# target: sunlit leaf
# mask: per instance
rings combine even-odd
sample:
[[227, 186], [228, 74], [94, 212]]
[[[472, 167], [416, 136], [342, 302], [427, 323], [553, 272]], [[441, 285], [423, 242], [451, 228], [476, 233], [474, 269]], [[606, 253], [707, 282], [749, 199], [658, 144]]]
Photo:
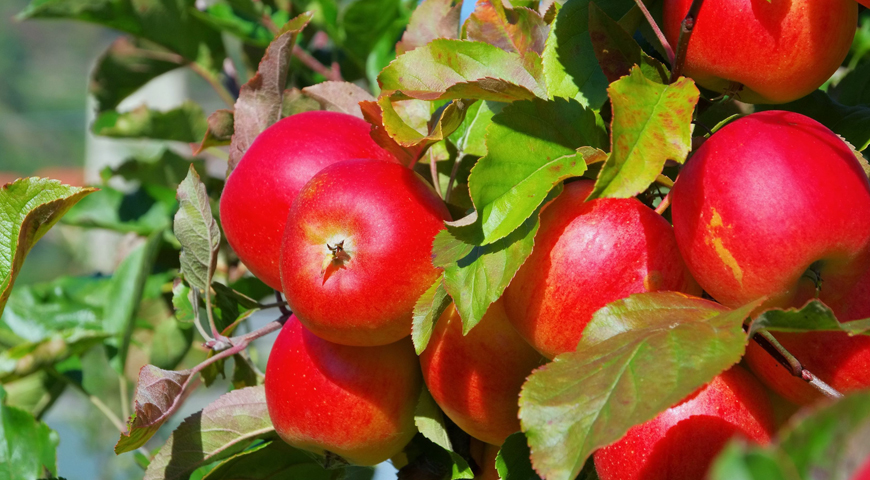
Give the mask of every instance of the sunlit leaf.
[[395, 46], [397, 55], [399, 55], [425, 45], [433, 40], [441, 38], [446, 39], [458, 39], [459, 31], [460, 17], [463, 1], [443, 0], [425, 0], [419, 4], [412, 15], [406, 30], [401, 39]]
[[751, 335], [762, 329], [774, 331], [791, 332], [834, 331], [870, 335], [870, 319], [845, 322], [839, 322], [831, 309], [818, 300], [812, 300], [801, 308], [781, 309], [774, 309], [766, 311], [757, 316], [751, 325], [749, 331]]
[[444, 311], [449, 305], [451, 301], [444, 287], [443, 277], [439, 277], [437, 281], [421, 295], [414, 307], [412, 326], [412, 338], [416, 352], [419, 356], [428, 345], [435, 323]]
[[509, 52], [515, 52], [525, 59], [536, 62], [541, 60], [529, 58], [534, 56], [540, 57], [543, 52], [546, 40], [549, 33], [549, 26], [536, 11], [522, 7], [506, 8], [501, 1], [481, 0], [477, 4], [474, 10], [463, 25], [464, 38], [469, 40], [487, 43], [498, 47]]
[[191, 166], [188, 175], [178, 188], [179, 209], [175, 216], [174, 225], [175, 235], [182, 246], [180, 257], [182, 274], [190, 285], [202, 292], [209, 287], [216, 265], [218, 249], [220, 245], [220, 231], [212, 215], [208, 194], [195, 169]]
[[189, 370], [181, 371], [173, 371], [163, 370], [151, 365], [147, 365], [140, 370], [134, 401], [134, 413], [128, 421], [127, 431], [122, 434], [114, 449], [116, 454], [132, 451], [144, 445], [177, 408], [182, 400], [184, 389], [193, 372]]

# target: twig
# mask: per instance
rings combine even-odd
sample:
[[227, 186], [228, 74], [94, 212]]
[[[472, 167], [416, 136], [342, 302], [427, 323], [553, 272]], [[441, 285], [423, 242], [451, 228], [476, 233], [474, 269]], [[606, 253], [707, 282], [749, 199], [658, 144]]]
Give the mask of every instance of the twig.
[[663, 215], [670, 205], [671, 201], [671, 192], [668, 192], [655, 209], [655, 212], [660, 215]]
[[200, 334], [205, 341], [208, 342], [212, 341], [213, 339], [204, 329], [200, 319], [198, 302], [199, 296], [196, 288], [191, 288], [192, 298], [192, 305], [194, 317], [194, 324]]
[[202, 78], [215, 90], [218, 95], [230, 108], [234, 107], [236, 99], [230, 92], [216, 77], [212, 75], [195, 62], [188, 63], [188, 65], [191, 70]]
[[206, 311], [213, 340], [208, 342], [210, 347], [217, 350], [221, 350], [229, 346], [228, 339], [218, 332], [214, 318], [211, 300], [210, 286], [206, 286], [205, 293]]
[[[126, 426], [116, 414], [98, 397], [87, 392], [81, 385], [57, 371], [55, 368], [48, 368], [47, 371], [49, 374], [71, 386], [82, 394], [117, 428], [122, 432], [126, 431]], [[122, 406], [126, 403], [122, 401]]]
[[464, 159], [466, 155], [464, 153], [460, 153], [453, 165], [448, 183], [446, 190], [445, 200], [449, 199], [452, 192], [452, 189], [457, 176], [459, 167], [461, 163]]
[[675, 56], [673, 49], [667, 40], [660, 28], [643, 2], [643, 0], [635, 0], [635, 2], [643, 13], [665, 51], [668, 57], [669, 62], [672, 66], [674, 64]]
[[438, 177], [437, 167], [437, 163], [434, 158], [432, 154], [431, 148], [428, 153], [429, 157], [430, 173], [433, 184], [434, 187], [438, 196], [445, 200], [446, 199], [442, 194]]
[[803, 367], [799, 360], [789, 352], [766, 330], [760, 330], [753, 336], [753, 340], [789, 371], [794, 376], [800, 378], [829, 398], [842, 398], [843, 394], [832, 387], [817, 377], [808, 370]]
[[283, 316], [289, 317], [292, 313], [287, 307], [288, 303], [284, 299], [282, 294], [279, 290], [275, 290], [275, 295], [278, 305], [277, 305], [279, 309]]
[[680, 33], [675, 55], [675, 59], [672, 63], [672, 67], [670, 83], [675, 82], [681, 75], [685, 62], [690, 38], [696, 24], [699, 12], [703, 4], [704, 0], [693, 0], [689, 10], [681, 25]]
[[339, 70], [334, 68], [329, 68], [324, 65], [298, 45], [294, 45], [292, 52], [293, 55], [309, 68], [315, 72], [320, 74], [328, 80], [337, 81], [344, 81]]

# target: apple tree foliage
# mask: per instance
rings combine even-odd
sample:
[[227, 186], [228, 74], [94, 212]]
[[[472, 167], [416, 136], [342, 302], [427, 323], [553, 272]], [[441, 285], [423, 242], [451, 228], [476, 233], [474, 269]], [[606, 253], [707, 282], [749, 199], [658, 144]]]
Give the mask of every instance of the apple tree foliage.
[[[637, 197], [651, 206], [659, 205], [695, 144], [748, 107], [699, 89], [690, 78], [672, 76], [661, 45], [633, 0], [480, 0], [463, 23], [460, 3], [449, 0], [311, 0], [32, 0], [20, 19], [67, 19], [93, 23], [122, 32], [96, 62], [89, 85], [98, 114], [91, 131], [105, 137], [161, 140], [172, 146], [153, 158], [131, 158], [103, 171], [100, 188], [76, 188], [45, 179], [21, 179], [0, 189], [0, 384], [0, 479], [47, 478], [56, 475], [57, 435], [39, 419], [66, 388], [87, 396], [119, 427], [118, 455], [130, 451], [148, 479], [371, 478], [372, 470], [301, 452], [278, 440], [267, 414], [263, 386], [251, 340], [277, 330], [287, 313], [278, 313], [270, 289], [245, 273], [220, 231], [217, 205], [224, 179], [260, 132], [284, 116], [324, 108], [358, 116], [371, 123], [374, 140], [431, 181], [456, 218], [433, 242], [433, 261], [444, 273], [416, 303], [412, 337], [418, 353], [425, 349], [435, 321], [453, 299], [468, 332], [502, 293], [534, 247], [540, 209], [561, 192], [561, 182], [574, 176], [596, 180], [592, 197]], [[758, 331], [842, 330], [867, 335], [870, 319], [839, 324], [825, 305], [813, 301], [800, 310], [765, 312], [750, 324], [746, 319], [757, 303], [730, 310], [709, 301], [671, 293], [638, 294], [612, 303], [595, 314], [576, 351], [563, 354], [528, 377], [519, 401], [522, 430], [507, 439], [495, 462], [504, 480], [595, 478], [590, 453], [619, 439], [630, 427], [650, 419], [742, 359], [749, 336]], [[861, 393], [794, 418], [773, 445], [764, 448], [732, 443], [714, 464], [713, 478], [804, 478], [809, 471], [840, 479], [870, 452], [870, 398]], [[131, 246], [111, 276], [62, 277], [46, 284], [13, 286], [29, 250], [57, 221], [76, 228], [109, 230], [127, 235]], [[860, 156], [870, 145], [870, 15], [866, 12], [838, 82], [779, 108], [809, 115], [847, 140]], [[415, 416], [420, 433], [394, 462], [402, 478], [474, 478], [467, 440], [424, 391]], [[210, 113], [191, 100], [165, 112], [141, 106], [121, 112], [120, 103], [153, 79], [175, 69], [188, 69], [203, 80], [227, 106]], [[151, 439], [196, 389], [210, 387], [222, 376], [229, 391], [185, 420], [160, 443]], [[108, 373], [136, 385], [134, 396], [116, 401], [130, 418], [124, 423], [84, 378]], [[269, 309], [279, 319], [254, 332], [245, 324], [252, 313]], [[659, 21], [661, 1], [647, 1]], [[20, 395], [26, 381], [38, 394]]]

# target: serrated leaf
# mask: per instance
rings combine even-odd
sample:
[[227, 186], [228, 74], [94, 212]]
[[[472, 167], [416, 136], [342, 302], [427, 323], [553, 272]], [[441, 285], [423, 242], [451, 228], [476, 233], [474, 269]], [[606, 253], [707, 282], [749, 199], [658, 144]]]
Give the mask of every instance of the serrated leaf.
[[235, 390], [220, 397], [202, 410], [185, 419], [173, 433], [152, 461], [145, 473], [144, 480], [165, 480], [186, 479], [191, 472], [200, 466], [232, 456], [242, 451], [256, 440], [273, 437], [275, 433], [267, 410], [264, 386]]
[[[547, 101], [537, 99], [532, 101], [515, 102], [493, 118], [486, 137], [487, 155], [479, 160], [471, 172], [469, 179], [470, 193], [478, 214], [478, 221], [468, 227], [451, 229], [456, 236], [472, 243], [487, 245], [508, 235], [531, 216], [554, 186], [566, 178], [582, 175], [586, 169], [586, 162], [601, 158], [605, 154], [596, 148], [606, 147], [607, 133], [600, 117], [573, 100], [559, 99]], [[479, 230], [482, 237], [471, 231]]]
[[611, 303], [594, 314], [575, 352], [562, 353], [551, 363], [535, 371], [523, 386], [519, 402], [521, 425], [528, 438], [535, 470], [549, 480], [568, 480], [574, 478], [595, 449], [611, 444], [623, 436], [629, 428], [649, 420], [681, 400], [741, 359], [748, 339], [742, 329], [743, 321], [760, 301], [732, 310], [709, 301], [674, 292], [655, 292], [635, 295]]
[[143, 105], [129, 112], [106, 111], [100, 114], [92, 125], [93, 134], [115, 138], [143, 138], [191, 143], [202, 139], [208, 128], [208, 124], [201, 107], [195, 102], [187, 100], [179, 107], [165, 111], [159, 111], [153, 110]]
[[359, 118], [363, 118], [359, 103], [363, 101], [374, 101], [375, 99], [370, 93], [355, 84], [347, 82], [327, 81], [303, 88], [302, 93], [316, 100], [328, 110], [349, 114]]
[[98, 112], [113, 110], [126, 98], [155, 78], [174, 69], [183, 66], [184, 60], [170, 51], [149, 41], [133, 37], [120, 37], [106, 50], [98, 60], [90, 79], [89, 90], [96, 100]]
[[218, 249], [220, 245], [220, 232], [216, 222], [212, 216], [211, 208], [208, 195], [195, 169], [191, 166], [188, 175], [178, 188], [177, 195], [179, 203], [179, 208], [174, 220], [174, 232], [182, 247], [180, 256], [181, 270], [185, 278], [190, 285], [202, 292], [209, 287], [216, 266]]
[[532, 467], [530, 459], [530, 450], [525, 435], [521, 432], [517, 432], [507, 437], [504, 443], [501, 447], [496, 457], [495, 466], [501, 480], [538, 480], [540, 479]]
[[669, 85], [664, 85], [648, 80], [638, 67], [633, 67], [630, 75], [611, 84], [608, 90], [611, 98], [613, 117], [611, 128], [611, 152], [604, 164], [589, 199], [600, 198], [631, 198], [644, 191], [661, 173], [667, 159], [683, 164], [691, 148], [692, 116], [700, 95], [692, 80], [684, 77]]
[[845, 322], [839, 322], [831, 309], [818, 300], [811, 300], [801, 308], [779, 309], [768, 310], [758, 315], [751, 325], [749, 332], [750, 336], [763, 329], [772, 331], [793, 332], [832, 331], [845, 332], [852, 335], [859, 334], [870, 335], [870, 319]]
[[57, 475], [57, 457], [58, 435], [44, 423], [35, 418], [26, 411], [7, 405], [7, 393], [0, 385], [0, 479], [7, 480], [31, 479], [44, 478], [46, 471], [53, 475]]
[[620, 24], [612, 19], [594, 3], [590, 2], [589, 7], [589, 22], [588, 27], [595, 55], [602, 70], [610, 83], [615, 82], [625, 75], [629, 75], [632, 67], [638, 65], [646, 78], [661, 83], [668, 83], [670, 72], [662, 63], [646, 54], [637, 43], [629, 32], [625, 31]]
[[428, 114], [429, 103], [417, 100], [406, 100], [393, 104], [389, 97], [382, 97], [378, 100], [383, 116], [384, 127], [389, 135], [401, 146], [407, 148], [426, 148], [446, 138], [458, 128], [464, 120], [467, 110], [474, 100], [453, 100], [430, 116], [420, 118], [422, 125], [409, 125], [395, 107], [407, 103], [420, 104]]
[[[540, 57], [543, 52], [550, 27], [536, 11], [524, 7], [506, 8], [501, 1], [481, 0], [477, 4], [474, 10], [463, 25], [464, 38], [473, 41], [488, 43], [508, 52], [515, 52], [523, 58], [535, 62], [540, 62]], [[534, 56], [539, 58], [530, 59]]]
[[398, 98], [414, 98], [428, 101], [466, 98], [506, 102], [536, 98], [546, 98], [547, 92], [543, 79], [540, 62], [525, 62], [518, 54], [506, 52], [489, 44], [457, 40], [439, 39], [400, 56], [382, 71], [378, 79], [383, 94]]
[[115, 453], [119, 454], [137, 449], [146, 443], [177, 408], [182, 400], [182, 396], [185, 387], [194, 372], [190, 370], [178, 371], [163, 370], [151, 365], [145, 365], [140, 371], [134, 401], [134, 411], [127, 424], [127, 431], [122, 434], [114, 449]]
[[450, 304], [451, 300], [444, 287], [444, 281], [442, 275], [421, 296], [416, 303], [413, 311], [412, 330], [411, 334], [417, 355], [420, 355], [426, 348], [430, 339], [435, 324], [442, 314]]
[[220, 109], [209, 115], [206, 122], [207, 126], [205, 133], [198, 146], [193, 148], [193, 154], [198, 155], [207, 148], [230, 145], [234, 129], [234, 113], [232, 110]]
[[384, 125], [384, 113], [380, 105], [377, 101], [364, 101], [359, 104], [365, 120], [372, 125], [371, 138], [380, 146], [391, 153], [400, 163], [406, 166], [413, 165], [418, 160], [422, 153], [426, 145], [416, 145], [412, 147], [404, 147], [395, 141], [389, 134]]
[[33, 177], [20, 179], [0, 187], [0, 315], [9, 297], [16, 278], [28, 253], [35, 244], [71, 207], [97, 189], [73, 187], [62, 184], [58, 181]]
[[298, 35], [312, 18], [311, 12], [306, 12], [287, 22], [269, 46], [258, 67], [257, 74], [240, 89], [239, 97], [235, 104], [234, 115], [234, 131], [229, 153], [228, 174], [232, 171], [258, 135], [281, 118], [283, 102], [282, 97], [287, 81], [288, 71], [293, 49]]
[[[552, 26], [542, 58], [543, 62], [543, 69], [550, 98], [559, 97], [574, 98], [585, 106], [595, 109], [600, 108], [607, 99], [607, 88], [608, 82], [597, 61], [588, 28], [588, 12], [589, 0], [574, 0], [564, 4], [559, 11]], [[636, 4], [631, 0], [610, 0], [600, 5], [610, 18], [623, 18]]]
[[94, 195], [89, 195], [71, 209], [62, 220], [62, 224], [91, 228], [101, 228], [124, 233], [135, 233], [141, 235], [150, 235], [155, 232], [171, 227], [172, 214], [176, 206], [174, 199], [167, 202], [160, 198], [156, 198], [146, 189], [140, 188], [128, 193], [121, 192], [110, 187], [103, 187]]
[[424, 0], [417, 6], [412, 15], [409, 23], [401, 39], [395, 46], [396, 54], [399, 55], [423, 46], [436, 39], [457, 39], [459, 35], [460, 17], [463, 1], [459, 0], [455, 3], [451, 0]]
[[421, 393], [420, 397], [415, 410], [414, 420], [417, 428], [422, 435], [445, 450], [454, 451], [444, 421], [444, 415], [440, 408], [436, 403], [434, 399], [425, 387]]
[[756, 107], [756, 111], [771, 110], [784, 110], [799, 113], [814, 119], [844, 138], [862, 152], [870, 146], [870, 106], [864, 105], [849, 106], [838, 103], [827, 94], [819, 89], [810, 94], [797, 100], [785, 104], [771, 105], [760, 105]]
[[224, 461], [203, 477], [203, 480], [259, 480], [282, 479], [329, 480], [333, 478], [334, 472], [324, 468], [307, 453], [298, 450], [279, 439], [247, 450]]

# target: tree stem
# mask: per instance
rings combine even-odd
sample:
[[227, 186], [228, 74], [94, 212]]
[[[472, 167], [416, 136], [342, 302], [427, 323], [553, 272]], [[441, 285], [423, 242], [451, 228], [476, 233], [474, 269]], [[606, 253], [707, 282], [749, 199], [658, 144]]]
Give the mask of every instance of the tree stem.
[[675, 55], [674, 50], [657, 24], [649, 11], [643, 2], [643, 0], [635, 0], [635, 2], [643, 14], [650, 25], [665, 51], [669, 62], [673, 66], [675, 59]]
[[437, 163], [434, 158], [432, 154], [431, 148], [428, 153], [429, 156], [430, 174], [434, 187], [438, 196], [445, 200], [446, 200], [442, 193], [438, 176], [437, 167]]
[[817, 377], [808, 370], [804, 368], [798, 359], [789, 352], [775, 339], [771, 333], [765, 330], [760, 330], [753, 336], [753, 340], [782, 365], [794, 376], [800, 378], [824, 395], [830, 398], [842, 398], [843, 394], [832, 387]]
[[675, 59], [672, 65], [670, 83], [674, 82], [681, 76], [685, 61], [690, 38], [696, 24], [699, 12], [703, 4], [704, 0], [693, 0], [689, 10], [681, 25], [679, 38], [675, 54]]

